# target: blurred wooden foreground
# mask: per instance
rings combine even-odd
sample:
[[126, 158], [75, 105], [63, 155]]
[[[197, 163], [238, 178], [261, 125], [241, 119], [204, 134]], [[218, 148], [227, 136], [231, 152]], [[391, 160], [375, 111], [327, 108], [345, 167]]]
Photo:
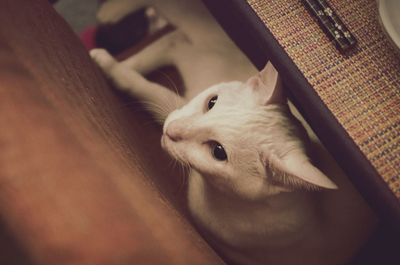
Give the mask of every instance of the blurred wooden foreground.
[[108, 264], [221, 264], [220, 260], [185, 219], [184, 192], [179, 189], [181, 180], [168, 165], [170, 160], [160, 151], [158, 128], [135, 102], [129, 101], [111, 89], [74, 34], [46, 0], [0, 0], [0, 19], [0, 264]]

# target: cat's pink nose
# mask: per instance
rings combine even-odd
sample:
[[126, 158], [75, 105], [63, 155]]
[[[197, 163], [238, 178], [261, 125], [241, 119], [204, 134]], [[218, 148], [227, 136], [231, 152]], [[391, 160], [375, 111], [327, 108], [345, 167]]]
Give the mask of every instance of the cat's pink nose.
[[177, 121], [172, 121], [168, 126], [166, 130], [166, 134], [171, 140], [176, 142], [182, 140], [182, 136], [183, 130], [182, 125], [181, 127]]

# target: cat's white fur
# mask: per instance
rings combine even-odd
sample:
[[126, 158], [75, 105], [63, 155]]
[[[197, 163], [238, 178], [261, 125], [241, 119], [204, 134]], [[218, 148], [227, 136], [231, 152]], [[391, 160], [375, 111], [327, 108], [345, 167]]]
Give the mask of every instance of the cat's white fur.
[[[295, 109], [291, 108], [296, 117], [302, 121], [303, 126], [293, 116], [290, 110], [276, 70], [269, 64], [258, 74], [252, 65], [229, 39], [199, 1], [173, 0], [111, 0], [104, 3], [99, 12], [101, 22], [113, 22], [129, 12], [145, 5], [151, 5], [177, 29], [125, 61], [118, 63], [104, 50], [92, 50], [91, 55], [104, 71], [120, 88], [128, 91], [149, 105], [150, 111], [164, 121], [162, 147], [178, 160], [191, 166], [188, 188], [188, 204], [194, 221], [201, 232], [220, 253], [238, 264], [300, 264], [317, 265], [344, 264], [359, 248], [373, 226], [374, 218], [368, 207]], [[142, 75], [164, 64], [174, 64], [181, 73], [187, 89], [185, 96], [181, 97], [158, 84], [149, 81]], [[222, 144], [228, 156], [227, 161], [217, 161], [212, 154], [213, 144], [209, 141], [216, 141]], [[208, 101], [215, 95], [219, 95], [213, 109], [208, 110]], [[313, 160], [308, 156], [311, 152]]]

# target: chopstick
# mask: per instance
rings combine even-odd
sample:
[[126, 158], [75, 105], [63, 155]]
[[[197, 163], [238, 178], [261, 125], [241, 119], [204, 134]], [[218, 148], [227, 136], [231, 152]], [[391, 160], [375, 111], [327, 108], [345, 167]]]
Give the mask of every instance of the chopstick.
[[335, 45], [340, 51], [345, 52], [355, 46], [357, 42], [355, 38], [348, 29], [339, 17], [329, 5], [326, 0], [303, 0], [303, 1], [310, 12], [315, 16], [319, 23], [322, 28], [328, 36], [329, 38], [333, 40]]

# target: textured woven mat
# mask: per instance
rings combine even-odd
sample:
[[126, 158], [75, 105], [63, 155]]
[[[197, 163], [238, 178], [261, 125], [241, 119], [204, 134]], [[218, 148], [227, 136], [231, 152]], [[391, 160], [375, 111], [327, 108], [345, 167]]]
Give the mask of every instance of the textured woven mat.
[[358, 40], [358, 47], [352, 55], [345, 56], [339, 53], [303, 5], [301, 0], [246, 0], [258, 15], [319, 95], [323, 101], [383, 178], [397, 197], [400, 198], [400, 54], [394, 48], [381, 29], [375, 0], [354, 0], [350, 1], [334, 0], [328, 1]]

